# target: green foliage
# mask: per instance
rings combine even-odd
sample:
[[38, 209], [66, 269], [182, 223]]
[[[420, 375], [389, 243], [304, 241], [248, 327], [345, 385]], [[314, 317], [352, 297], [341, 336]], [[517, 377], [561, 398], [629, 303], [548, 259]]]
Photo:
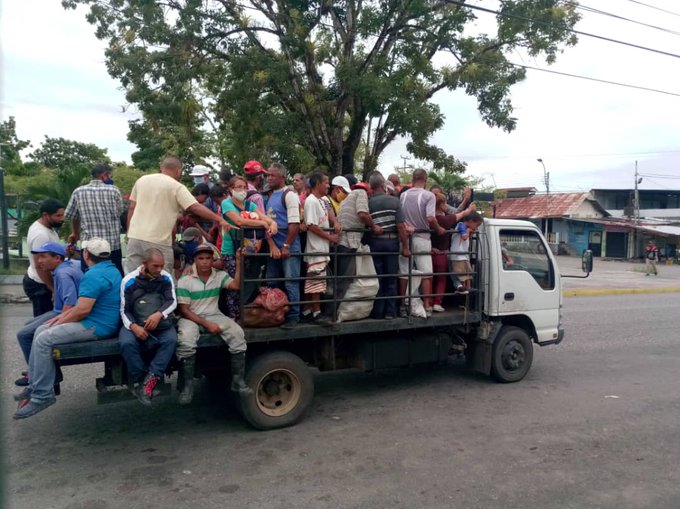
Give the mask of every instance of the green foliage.
[[46, 136], [40, 147], [34, 151], [31, 155], [32, 160], [42, 166], [56, 170], [67, 171], [78, 169], [78, 171], [89, 171], [95, 165], [99, 163], [111, 163], [110, 159], [107, 154], [107, 149], [103, 149], [93, 144], [88, 144], [63, 138], [53, 138]]
[[[43, 169], [38, 175], [19, 179], [11, 184], [15, 192], [20, 196], [25, 213], [19, 224], [19, 235], [25, 236], [31, 224], [39, 218], [38, 208], [41, 201], [47, 198], [54, 198], [58, 200], [66, 207], [73, 192], [76, 188], [88, 182], [90, 177], [89, 168], [81, 165], [70, 169], [58, 170]], [[67, 221], [61, 229], [59, 233], [63, 239], [70, 233], [70, 226]]]
[[248, 159], [279, 160], [296, 171], [307, 171], [316, 166], [328, 167], [335, 174], [375, 170], [382, 152], [398, 137], [409, 138], [408, 151], [415, 157], [430, 162], [435, 169], [454, 174], [465, 168], [444, 150], [429, 143], [431, 136], [444, 125], [444, 115], [431, 100], [438, 91], [459, 89], [476, 98], [482, 119], [488, 124], [510, 131], [517, 125], [509, 98], [511, 86], [525, 78], [524, 70], [513, 67], [505, 56], [519, 50], [552, 63], [562, 47], [577, 42], [570, 29], [580, 19], [572, 0], [501, 0], [502, 16], [497, 17], [497, 35], [470, 35], [469, 26], [476, 20], [474, 10], [442, 0], [290, 1], [265, 2], [246, 0], [242, 2], [186, 0], [155, 2], [147, 0], [62, 0], [65, 9], [89, 4], [88, 21], [95, 26], [97, 37], [108, 42], [106, 57], [108, 71], [125, 88], [128, 101], [139, 109], [144, 119], [132, 123], [129, 138], [140, 147], [133, 160], [141, 168], [152, 168], [162, 152], [172, 152], [191, 164], [215, 157], [223, 165], [239, 167]]
[[158, 164], [152, 169], [145, 171], [140, 170], [136, 168], [128, 166], [119, 162], [118, 164], [114, 165], [113, 177], [115, 185], [123, 195], [129, 194], [131, 192], [135, 182], [142, 176], [149, 173], [154, 173], [158, 171]]
[[21, 151], [31, 146], [30, 141], [19, 139], [16, 133], [16, 122], [14, 117], [10, 116], [9, 119], [0, 123], [0, 167], [6, 170], [7, 175], [23, 175], [27, 174], [20, 155]]

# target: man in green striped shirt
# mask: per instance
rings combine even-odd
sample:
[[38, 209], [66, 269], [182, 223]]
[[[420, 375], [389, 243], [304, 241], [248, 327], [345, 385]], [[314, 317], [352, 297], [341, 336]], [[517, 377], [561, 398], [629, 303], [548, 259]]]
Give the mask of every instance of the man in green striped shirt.
[[221, 336], [228, 346], [231, 357], [231, 365], [232, 379], [231, 390], [246, 396], [253, 393], [244, 380], [246, 343], [244, 332], [238, 324], [220, 312], [218, 306], [219, 294], [222, 289], [240, 291], [240, 251], [236, 253], [236, 272], [233, 279], [225, 271], [215, 270], [212, 265], [215, 254], [214, 246], [208, 244], [201, 244], [194, 250], [194, 262], [191, 273], [180, 278], [177, 285], [177, 302], [181, 317], [178, 323], [178, 340], [176, 354], [182, 365], [180, 372], [180, 404], [189, 405], [193, 398], [193, 380], [195, 371], [196, 345], [202, 331]]

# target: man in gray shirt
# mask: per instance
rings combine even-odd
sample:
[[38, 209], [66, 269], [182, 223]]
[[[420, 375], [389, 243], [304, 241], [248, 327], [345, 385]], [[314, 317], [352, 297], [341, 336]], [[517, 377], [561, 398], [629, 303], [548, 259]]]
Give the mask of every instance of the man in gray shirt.
[[[337, 247], [337, 276], [354, 276], [356, 271], [355, 258], [354, 254], [359, 247], [366, 227], [370, 228], [375, 234], [383, 233], [382, 228], [374, 224], [369, 212], [368, 195], [368, 186], [365, 182], [355, 185], [348, 196], [341, 204], [337, 220], [342, 227]], [[343, 298], [351, 281], [351, 278], [340, 278], [335, 281], [335, 294], [338, 299]]]
[[[413, 256], [409, 258], [401, 255], [399, 262], [400, 271], [401, 275], [409, 275], [409, 265], [423, 273], [430, 275], [422, 278], [420, 287], [426, 312], [429, 317], [432, 311], [432, 276], [433, 268], [432, 264], [430, 230], [434, 230], [438, 235], [442, 235], [446, 232], [438, 223], [436, 219], [436, 199], [433, 193], [426, 190], [427, 180], [427, 172], [422, 169], [417, 169], [413, 172], [412, 187], [403, 193], [400, 198], [406, 224], [416, 229], [412, 239]], [[400, 295], [405, 295], [408, 282], [404, 277], [400, 281]]]

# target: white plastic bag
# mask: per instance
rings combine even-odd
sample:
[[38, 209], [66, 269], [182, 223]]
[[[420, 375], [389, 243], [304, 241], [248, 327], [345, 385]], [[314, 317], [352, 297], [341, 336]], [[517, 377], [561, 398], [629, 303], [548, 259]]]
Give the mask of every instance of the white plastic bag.
[[[407, 284], [406, 295], [411, 295], [410, 304], [410, 315], [414, 317], [427, 318], [427, 317], [423, 302], [419, 296], [419, 289], [422, 278], [422, 271], [416, 269], [412, 269], [411, 276], [411, 282]], [[406, 299], [406, 305], [408, 305], [408, 298]], [[408, 280], [408, 278], [401, 278]]]
[[[338, 322], [364, 319], [368, 317], [372, 310], [375, 296], [377, 295], [379, 288], [379, 282], [378, 278], [365, 277], [355, 279], [349, 286], [343, 299], [351, 299], [362, 298], [367, 300], [363, 301], [341, 302], [338, 309]], [[355, 259], [356, 269], [356, 276], [375, 276], [376, 272], [372, 257], [370, 253], [370, 249], [368, 245], [361, 245], [357, 250]]]

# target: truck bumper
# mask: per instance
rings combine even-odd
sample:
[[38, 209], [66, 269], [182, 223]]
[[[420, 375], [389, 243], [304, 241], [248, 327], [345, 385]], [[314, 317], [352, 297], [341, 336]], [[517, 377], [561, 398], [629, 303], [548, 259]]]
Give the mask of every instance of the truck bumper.
[[543, 346], [554, 345], [558, 344], [563, 340], [565, 333], [563, 326], [559, 326], [558, 329], [557, 338], [551, 340], [539, 342], [539, 346]]

